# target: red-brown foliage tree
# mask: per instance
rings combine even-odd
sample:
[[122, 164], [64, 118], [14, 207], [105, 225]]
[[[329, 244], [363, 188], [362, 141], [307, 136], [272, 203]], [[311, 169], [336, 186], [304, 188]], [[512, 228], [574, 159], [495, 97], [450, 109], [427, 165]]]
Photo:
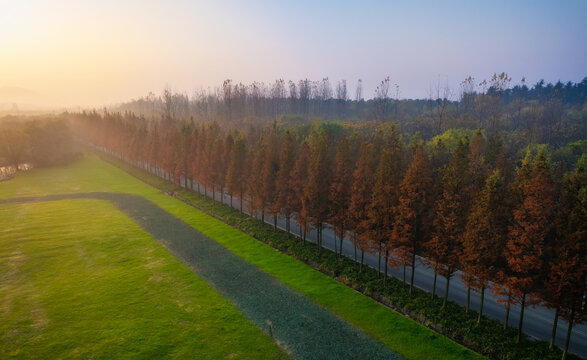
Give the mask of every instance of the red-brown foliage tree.
[[[469, 144], [469, 156], [468, 183], [467, 188], [464, 192], [464, 200], [466, 208], [470, 208], [473, 200], [484, 188], [488, 170], [485, 160], [486, 146], [486, 142], [481, 130], [477, 130], [473, 138]], [[463, 280], [467, 288], [466, 312], [469, 311], [471, 288], [476, 286], [474, 276], [469, 272], [464, 272], [462, 275]], [[460, 264], [462, 264], [467, 260], [459, 259]], [[484, 290], [481, 290], [484, 296]], [[461, 245], [464, 249], [464, 244]]]
[[374, 170], [376, 161], [374, 145], [368, 141], [364, 141], [361, 146], [356, 166], [353, 175], [353, 180], [351, 194], [351, 199], [349, 211], [352, 218], [351, 230], [357, 234], [359, 241], [358, 243], [361, 250], [360, 270], [362, 270], [364, 259], [364, 251], [368, 249], [369, 236], [368, 233], [369, 226], [368, 219], [368, 212], [374, 179]]
[[305, 197], [304, 194], [305, 185], [307, 181], [309, 168], [309, 164], [311, 160], [312, 154], [309, 144], [305, 140], [301, 146], [290, 180], [290, 188], [294, 195], [293, 199], [294, 201], [291, 205], [297, 216], [297, 221], [300, 227], [300, 235], [305, 242], [306, 235], [310, 229], [309, 226], [309, 220], [307, 212], [306, 213], [307, 206], [304, 206]]
[[395, 246], [391, 242], [394, 223], [394, 208], [398, 203], [399, 185], [402, 179], [403, 167], [403, 148], [401, 140], [394, 126], [388, 129], [381, 129], [386, 133], [384, 136], [385, 141], [374, 177], [374, 183], [368, 207], [368, 217], [366, 221], [366, 234], [369, 238], [371, 251], [378, 254], [378, 272], [381, 273], [381, 260], [382, 254], [384, 259], [384, 285], [387, 278], [387, 269], [389, 261], [389, 252], [395, 250]]
[[563, 353], [563, 360], [566, 356], [573, 325], [584, 322], [587, 318], [586, 288], [587, 280], [587, 174], [585, 170], [585, 156], [579, 160], [573, 173], [567, 176], [563, 184], [562, 197], [557, 218], [557, 231], [558, 235], [549, 260], [548, 273], [546, 284], [551, 300], [549, 305], [556, 308], [556, 312], [551, 341], [551, 348], [553, 347], [556, 334], [557, 317], [560, 313], [569, 323]]
[[542, 147], [534, 160], [529, 180], [520, 184], [521, 194], [520, 202], [513, 212], [513, 222], [509, 230], [509, 239], [507, 243], [506, 256], [509, 267], [513, 275], [510, 279], [510, 286], [521, 308], [517, 339], [519, 343], [521, 336], [525, 309], [527, 305], [527, 296], [537, 290], [544, 259], [545, 245], [552, 233], [553, 228], [552, 224], [554, 212], [554, 184], [552, 179], [549, 161]]
[[243, 138], [240, 136], [236, 138], [231, 149], [229, 166], [227, 171], [226, 182], [227, 188], [230, 198], [231, 208], [232, 206], [232, 200], [234, 195], [236, 194], [240, 203], [240, 211], [242, 215], [243, 209], [244, 194], [246, 187], [246, 166], [247, 164], [246, 159], [247, 151], [245, 142]]
[[487, 179], [484, 189], [476, 196], [473, 206], [469, 215], [465, 233], [463, 237], [463, 250], [461, 261], [464, 271], [471, 275], [470, 284], [473, 288], [481, 293], [479, 312], [477, 323], [480, 323], [482, 315], [485, 291], [496, 270], [502, 250], [507, 242], [508, 210], [504, 203], [505, 192], [503, 178], [497, 169], [493, 174]]
[[468, 173], [468, 155], [469, 151], [467, 142], [460, 141], [453, 154], [449, 164], [442, 175], [443, 187], [442, 195], [437, 201], [434, 208], [434, 229], [430, 239], [426, 244], [428, 256], [439, 273], [446, 278], [446, 287], [444, 295], [443, 310], [446, 306], [451, 278], [457, 269], [458, 261], [461, 249], [461, 237], [465, 229], [467, 212], [468, 213], [465, 190], [468, 183], [467, 177]]
[[290, 187], [290, 180], [292, 176], [296, 159], [296, 148], [297, 146], [295, 133], [289, 130], [285, 133], [279, 159], [279, 170], [277, 174], [276, 185], [276, 194], [277, 198], [276, 202], [276, 207], [286, 219], [286, 232], [289, 234], [291, 230], [290, 224], [291, 216], [294, 211], [294, 205], [296, 201], [295, 197], [295, 193]]
[[320, 132], [313, 146], [307, 181], [304, 188], [304, 203], [303, 201], [304, 212], [308, 215], [309, 219], [317, 229], [317, 236], [318, 252], [321, 253], [322, 243], [322, 232], [324, 224], [328, 218], [329, 212], [330, 165], [330, 161], [328, 153], [328, 146], [326, 134]]
[[267, 159], [267, 144], [263, 136], [258, 142], [256, 147], [254, 150], [254, 156], [252, 164], [252, 170], [249, 177], [248, 186], [249, 195], [250, 199], [249, 204], [249, 212], [253, 217], [257, 211], [261, 211], [261, 221], [264, 222], [265, 208], [266, 200], [263, 185], [265, 163]]
[[330, 197], [331, 211], [329, 220], [333, 227], [335, 233], [339, 238], [340, 245], [338, 254], [340, 259], [342, 252], [343, 240], [349, 225], [349, 208], [351, 196], [352, 172], [352, 165], [350, 155], [350, 150], [348, 141], [345, 136], [338, 145], [335, 163], [335, 168], [332, 182], [330, 188]]
[[394, 245], [398, 248], [400, 256], [409, 262], [412, 269], [410, 283], [410, 295], [413, 289], [416, 263], [416, 255], [420, 253], [422, 246], [425, 242], [426, 230], [426, 220], [428, 215], [429, 203], [429, 194], [432, 181], [427, 159], [423, 150], [420, 146], [416, 151], [415, 155], [408, 169], [400, 186], [398, 204], [394, 207], [395, 220], [392, 237]]

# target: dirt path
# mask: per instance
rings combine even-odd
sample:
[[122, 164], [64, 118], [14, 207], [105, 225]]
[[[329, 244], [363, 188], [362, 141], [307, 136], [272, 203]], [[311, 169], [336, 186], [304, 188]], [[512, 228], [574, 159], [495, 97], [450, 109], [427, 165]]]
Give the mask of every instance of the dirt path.
[[399, 355], [353, 326], [238, 256], [168, 212], [146, 199], [136, 195], [108, 193], [83, 193], [7, 199], [0, 200], [0, 204], [87, 198], [111, 201], [117, 207], [167, 248], [214, 288], [233, 303], [235, 307], [259, 328], [270, 335], [277, 343], [296, 359], [403, 359]]

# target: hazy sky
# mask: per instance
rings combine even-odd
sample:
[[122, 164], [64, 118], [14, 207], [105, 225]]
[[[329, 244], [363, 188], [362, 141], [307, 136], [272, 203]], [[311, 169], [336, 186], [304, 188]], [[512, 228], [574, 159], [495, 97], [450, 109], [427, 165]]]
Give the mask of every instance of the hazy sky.
[[426, 97], [432, 83], [448, 81], [458, 94], [458, 83], [470, 74], [480, 81], [501, 70], [509, 73], [517, 83], [523, 75], [532, 84], [543, 77], [546, 81], [580, 81], [587, 73], [587, 0], [544, 1], [340, 1], [295, 1], [97, 0], [0, 0], [0, 86], [16, 86], [31, 89], [61, 104], [109, 104], [146, 95], [150, 90], [158, 94], [167, 85], [176, 90], [191, 93], [197, 88], [220, 85], [227, 78], [246, 83], [256, 80], [270, 82], [278, 78], [289, 80], [330, 78], [331, 82], [346, 79], [353, 94], [357, 78], [364, 79], [364, 97], [371, 97], [375, 86], [386, 76], [399, 85], [402, 98]]

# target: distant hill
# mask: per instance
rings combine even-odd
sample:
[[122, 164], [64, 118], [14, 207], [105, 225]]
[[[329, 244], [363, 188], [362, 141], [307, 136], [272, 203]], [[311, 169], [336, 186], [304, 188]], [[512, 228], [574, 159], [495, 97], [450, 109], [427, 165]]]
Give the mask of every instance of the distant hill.
[[39, 99], [42, 96], [34, 90], [19, 87], [11, 86], [4, 86], [0, 88], [0, 102], [23, 101], [30, 101]]
[[51, 98], [30, 89], [14, 86], [0, 86], [0, 116], [5, 115], [21, 114], [31, 112], [43, 112], [52, 111], [61, 107], [51, 101]]

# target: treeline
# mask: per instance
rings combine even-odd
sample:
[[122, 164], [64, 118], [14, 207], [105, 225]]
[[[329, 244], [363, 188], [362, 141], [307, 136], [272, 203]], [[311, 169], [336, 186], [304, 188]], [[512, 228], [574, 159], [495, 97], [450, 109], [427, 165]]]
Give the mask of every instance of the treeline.
[[15, 171], [22, 165], [38, 167], [57, 165], [69, 162], [75, 157], [72, 134], [65, 120], [50, 118], [41, 118], [28, 119], [13, 117], [6, 117], [0, 121], [0, 167], [5, 167], [7, 171], [6, 176]]
[[559, 316], [569, 322], [565, 353], [573, 324], [585, 321], [587, 270], [587, 179], [584, 153], [571, 171], [565, 171], [565, 165], [552, 166], [545, 146], [527, 152], [519, 167], [498, 131], [486, 137], [480, 129], [470, 135], [449, 139], [441, 135], [425, 143], [416, 135], [406, 142], [393, 124], [381, 124], [376, 131], [360, 132], [336, 123], [316, 123], [310, 128], [281, 130], [276, 126], [225, 131], [216, 123], [198, 125], [188, 122], [167, 126], [161, 122], [149, 122], [139, 116], [92, 112], [71, 115], [77, 130], [84, 138], [138, 165], [186, 187], [210, 192], [210, 197], [227, 196], [263, 219], [267, 216], [286, 218], [286, 231], [292, 231], [291, 220], [296, 219], [302, 239], [312, 229], [317, 229], [319, 253], [322, 230], [331, 226], [339, 239], [350, 238], [360, 256], [361, 269], [365, 252], [378, 254], [382, 282], [387, 282], [387, 266], [412, 267], [409, 289], [413, 288], [417, 256], [423, 256], [424, 264], [446, 279], [443, 309], [447, 301], [451, 279], [459, 269], [469, 290], [480, 292], [479, 322], [483, 313], [483, 295], [489, 290], [500, 296], [506, 308], [504, 323], [507, 328], [510, 305], [519, 304], [522, 310], [518, 327], [518, 341], [522, 331], [525, 307], [540, 302], [555, 310], [552, 346]]
[[297, 126], [308, 124], [317, 119], [363, 123], [371, 121], [397, 123], [404, 133], [420, 132], [423, 137], [428, 139], [452, 128], [485, 129], [489, 132], [498, 131], [521, 132], [520, 136], [530, 139], [534, 143], [561, 144], [581, 139], [575, 134], [587, 132], [587, 114], [587, 77], [578, 83], [568, 82], [546, 83], [542, 80], [531, 86], [523, 79], [515, 83], [506, 73], [500, 73], [482, 81], [469, 77], [463, 80], [458, 89], [450, 89], [448, 84], [439, 82], [431, 86], [426, 99], [401, 99], [401, 89], [388, 77], [379, 83], [373, 94], [364, 95], [362, 80], [348, 86], [344, 79], [332, 85], [328, 78], [316, 81], [306, 79], [295, 82], [281, 79], [269, 84], [258, 82], [243, 84], [227, 80], [217, 88], [197, 91], [190, 96], [165, 89], [160, 96], [153, 94], [134, 100], [117, 107], [113, 111], [128, 112], [140, 115], [150, 120], [216, 121], [225, 128], [245, 128], [250, 125], [263, 126], [276, 121], [279, 126]]

